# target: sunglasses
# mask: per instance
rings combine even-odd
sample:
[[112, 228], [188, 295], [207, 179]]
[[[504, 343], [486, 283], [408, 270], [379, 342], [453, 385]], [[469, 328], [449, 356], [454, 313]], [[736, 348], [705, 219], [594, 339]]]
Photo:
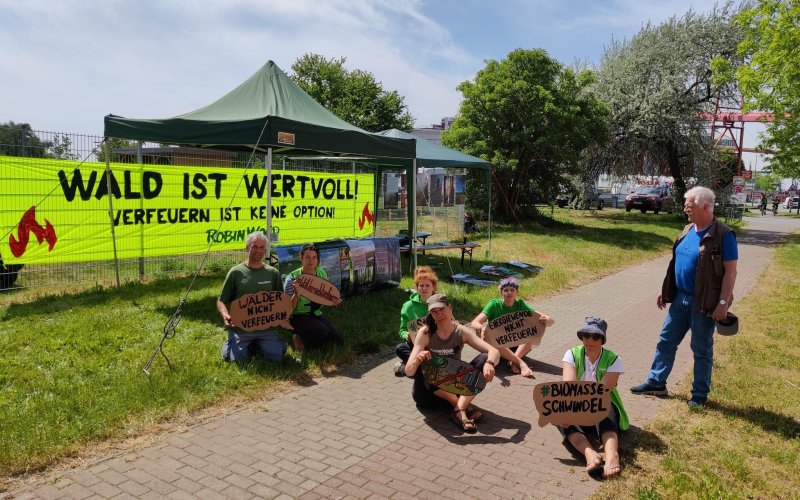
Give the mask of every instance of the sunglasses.
[[604, 337], [603, 335], [595, 333], [590, 333], [592, 334], [586, 333], [581, 333], [580, 336], [581, 339], [590, 339], [597, 341], [601, 341]]

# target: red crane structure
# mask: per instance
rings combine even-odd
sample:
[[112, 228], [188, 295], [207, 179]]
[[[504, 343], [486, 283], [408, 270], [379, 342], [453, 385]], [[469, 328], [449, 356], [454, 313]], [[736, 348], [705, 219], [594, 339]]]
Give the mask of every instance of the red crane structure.
[[[736, 151], [740, 175], [741, 175], [742, 157], [742, 152], [773, 153], [775, 151], [756, 148], [743, 148], [745, 122], [772, 122], [774, 114], [766, 112], [752, 112], [744, 113], [740, 110], [722, 111], [718, 100], [715, 104], [714, 113], [701, 113], [700, 118], [711, 123], [711, 138], [713, 145], [725, 149], [730, 149]], [[721, 143], [726, 137], [731, 141], [731, 145]], [[738, 138], [735, 136], [738, 130]]]

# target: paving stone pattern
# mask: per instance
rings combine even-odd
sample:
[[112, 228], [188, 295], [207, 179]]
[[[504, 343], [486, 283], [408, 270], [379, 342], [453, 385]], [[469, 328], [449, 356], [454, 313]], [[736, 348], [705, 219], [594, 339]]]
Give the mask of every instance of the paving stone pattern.
[[[664, 400], [630, 395], [628, 388], [645, 380], [664, 314], [654, 306], [668, 258], [660, 257], [534, 304], [535, 308], [553, 316], [557, 322], [530, 356], [537, 380], [512, 376], [501, 367], [497, 377], [474, 401], [486, 413], [477, 434], [464, 434], [442, 412], [420, 413], [410, 397], [411, 380], [395, 377], [390, 369], [396, 360], [392, 354], [362, 360], [337, 376], [317, 379], [311, 384], [280, 396], [256, 408], [241, 409], [163, 436], [152, 446], [93, 459], [76, 469], [54, 471], [14, 486], [0, 498], [117, 498], [435, 498], [585, 498], [599, 485], [583, 472], [583, 465], [567, 451], [554, 427], [539, 428], [531, 390], [536, 383], [560, 378], [562, 354], [579, 341], [575, 334], [587, 314], [603, 316], [609, 324], [608, 345], [622, 357], [626, 370], [620, 381], [621, 393], [635, 432], [657, 413]], [[768, 262], [782, 226], [776, 226], [760, 233], [751, 231], [741, 238], [739, 273], [735, 296], [744, 297]], [[669, 384], [671, 391], [691, 368], [691, 354], [687, 339], [681, 346]]]

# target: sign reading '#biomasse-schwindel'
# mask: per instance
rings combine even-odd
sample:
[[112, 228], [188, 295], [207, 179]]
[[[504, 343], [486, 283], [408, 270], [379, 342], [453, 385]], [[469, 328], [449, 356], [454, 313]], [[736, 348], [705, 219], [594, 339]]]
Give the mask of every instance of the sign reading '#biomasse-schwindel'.
[[[268, 212], [266, 205], [267, 191], [270, 193], [274, 244], [294, 244], [340, 238], [370, 237], [374, 228], [374, 187], [372, 174], [338, 174], [274, 170], [270, 187], [264, 170], [226, 168], [112, 164], [110, 178], [105, 174], [105, 164], [0, 156], [0, 255], [5, 263], [71, 262], [113, 259], [112, 224], [116, 236], [117, 256], [122, 259], [205, 252], [210, 244], [213, 250], [243, 249], [248, 232], [265, 229]], [[112, 206], [109, 217], [109, 197]]]

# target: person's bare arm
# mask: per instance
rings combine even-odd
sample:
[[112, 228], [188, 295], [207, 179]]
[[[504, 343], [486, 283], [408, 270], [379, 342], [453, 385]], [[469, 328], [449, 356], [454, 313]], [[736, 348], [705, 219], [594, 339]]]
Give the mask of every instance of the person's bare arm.
[[431, 359], [432, 356], [429, 350], [427, 349], [430, 337], [427, 333], [427, 327], [425, 326], [418, 331], [414, 341], [414, 346], [405, 367], [405, 373], [408, 378], [414, 377], [419, 367], [427, 360]]
[[225, 303], [218, 299], [217, 298], [216, 305], [217, 309], [221, 316], [223, 320], [224, 325], [227, 327], [233, 327], [235, 326], [232, 321], [229, 311]]

